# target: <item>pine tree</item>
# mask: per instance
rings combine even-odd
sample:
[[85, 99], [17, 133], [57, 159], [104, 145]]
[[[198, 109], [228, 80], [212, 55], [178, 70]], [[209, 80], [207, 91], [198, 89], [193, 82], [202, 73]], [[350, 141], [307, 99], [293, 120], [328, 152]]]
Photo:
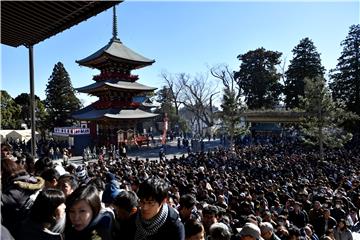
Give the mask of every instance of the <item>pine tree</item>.
[[71, 113], [81, 108], [80, 100], [75, 96], [75, 91], [72, 86], [70, 78], [62, 63], [58, 62], [54, 67], [52, 74], [49, 79], [46, 90], [46, 96], [45, 103], [48, 113], [48, 125], [52, 128], [58, 126], [68, 126], [72, 125], [73, 121], [71, 118]]
[[241, 99], [241, 90], [236, 82], [235, 77], [235, 73], [232, 71], [230, 71], [227, 65], [221, 65], [211, 68], [210, 71], [211, 75], [220, 80], [221, 80], [224, 86], [224, 90], [221, 107], [222, 107], [222, 111], [220, 115], [224, 129], [230, 137], [230, 146], [233, 146], [235, 136], [246, 132], [248, 130], [240, 127], [240, 115], [245, 109], [243, 106]]
[[341, 147], [346, 142], [351, 139], [351, 134], [344, 131], [340, 126], [345, 121], [354, 118], [354, 115], [345, 111], [341, 106], [333, 101], [329, 90], [325, 85], [325, 79], [319, 76], [313, 79], [305, 78], [304, 98], [300, 98], [301, 106], [305, 113], [305, 115], [301, 125], [301, 129], [303, 133], [303, 140], [307, 143], [314, 145], [319, 146], [320, 155], [320, 159], [324, 159], [324, 146], [331, 147]]
[[345, 40], [341, 44], [343, 50], [339, 59], [338, 58], [338, 63], [335, 69], [331, 70], [330, 79], [331, 81], [330, 86], [334, 99], [343, 101], [346, 107], [346, 109], [360, 115], [360, 24], [356, 25], [351, 25], [349, 33]]
[[240, 67], [240, 71], [235, 73], [235, 78], [244, 94], [246, 103], [249, 109], [273, 108], [279, 103], [279, 99], [282, 88], [281, 84], [279, 83], [280, 75], [277, 71], [275, 66], [280, 63], [279, 59], [283, 53], [268, 51], [263, 48], [260, 48], [253, 51], [250, 51], [242, 55], [238, 55], [238, 59], [242, 62]]
[[221, 106], [223, 110], [221, 116], [222, 121], [223, 119], [223, 124], [227, 133], [229, 134], [230, 138], [230, 143], [231, 147], [234, 141], [234, 137], [239, 134], [246, 130], [239, 127], [240, 123], [240, 113], [244, 111], [244, 109], [241, 104], [240, 99], [237, 94], [235, 90], [229, 88], [225, 88], [224, 91], [222, 102]]
[[325, 70], [321, 63], [320, 54], [316, 50], [316, 48], [313, 43], [309, 38], [305, 38], [300, 41], [300, 43], [292, 50], [293, 54], [293, 58], [290, 62], [288, 69], [285, 74], [286, 75], [286, 79], [284, 83], [284, 87], [285, 103], [287, 108], [294, 108], [299, 107], [300, 97], [304, 97], [304, 81], [305, 77], [313, 79], [317, 76], [323, 76]]
[[158, 91], [157, 94], [157, 101], [162, 105], [154, 112], [160, 114], [158, 118], [158, 121], [162, 121], [165, 114], [166, 113], [169, 120], [170, 125], [170, 129], [176, 129], [176, 125], [178, 125], [179, 129], [182, 130], [186, 129], [186, 126], [184, 126], [185, 122], [181, 119], [180, 115], [176, 114], [176, 109], [173, 104], [173, 99], [171, 91], [171, 89], [165, 86], [163, 86], [163, 88]]

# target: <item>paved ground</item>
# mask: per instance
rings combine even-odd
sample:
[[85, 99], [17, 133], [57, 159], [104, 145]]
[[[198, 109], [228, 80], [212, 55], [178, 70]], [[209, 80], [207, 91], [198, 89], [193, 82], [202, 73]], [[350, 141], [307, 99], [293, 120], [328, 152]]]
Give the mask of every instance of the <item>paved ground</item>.
[[[135, 158], [137, 157], [141, 159], [145, 159], [147, 158], [151, 160], [159, 160], [159, 152], [162, 144], [156, 144], [148, 146], [143, 146], [139, 148], [131, 147], [133, 148], [128, 149], [128, 158]], [[179, 157], [183, 155], [183, 154], [187, 155], [187, 149], [182, 147], [180, 148], [177, 147], [177, 140], [169, 142], [165, 145], [165, 152], [167, 158], [173, 158], [175, 155]], [[210, 149], [214, 149], [215, 147], [220, 146], [220, 142], [217, 138], [217, 140], [210, 140], [212, 141], [205, 140], [204, 143], [205, 151]], [[82, 164], [83, 160], [82, 156], [73, 156], [70, 160], [71, 163], [78, 164]], [[53, 161], [57, 163], [61, 163], [62, 159], [57, 160]], [[97, 159], [91, 159], [89, 162], [97, 161]], [[199, 147], [200, 149], [200, 144]]]

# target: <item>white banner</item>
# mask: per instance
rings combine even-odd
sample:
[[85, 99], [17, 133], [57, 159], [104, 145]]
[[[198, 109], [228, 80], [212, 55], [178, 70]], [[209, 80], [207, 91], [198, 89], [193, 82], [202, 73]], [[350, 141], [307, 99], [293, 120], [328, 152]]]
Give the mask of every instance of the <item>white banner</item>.
[[61, 127], [63, 128], [57, 127], [59, 128], [54, 128], [54, 129], [53, 135], [63, 135], [61, 136], [68, 135], [85, 135], [90, 134], [90, 129], [88, 128], [69, 128]]

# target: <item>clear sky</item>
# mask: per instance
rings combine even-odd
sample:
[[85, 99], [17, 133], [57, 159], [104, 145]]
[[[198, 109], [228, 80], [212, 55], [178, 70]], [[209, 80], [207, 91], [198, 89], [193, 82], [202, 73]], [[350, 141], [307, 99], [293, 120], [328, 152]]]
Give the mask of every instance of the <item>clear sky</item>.
[[[151, 86], [160, 88], [164, 83], [160, 76], [161, 72], [179, 73], [184, 72], [192, 75], [208, 72], [208, 66], [213, 66], [219, 64], [226, 64], [233, 70], [238, 70], [240, 65], [237, 56], [260, 47], [270, 50], [282, 52], [288, 63], [292, 56], [291, 50], [297, 45], [302, 38], [308, 37], [312, 39], [318, 51], [321, 55], [322, 63], [327, 71], [335, 67], [342, 50], [340, 44], [346, 37], [352, 24], [359, 24], [360, 19], [359, 12], [360, 6], [359, 1], [319, 2], [304, 1], [300, 2], [281, 1], [277, 2], [244, 2], [240, 1], [222, 2], [198, 2], [186, 1], [172, 2], [168, 1], [152, 2], [126, 1], [117, 5], [118, 27], [119, 37], [126, 46], [148, 58], [157, 60], [153, 65], [133, 72], [139, 75], [139, 82]], [[70, 76], [72, 83], [75, 88], [84, 86], [93, 83], [92, 76], [98, 74], [97, 70], [79, 66], [75, 61], [88, 56], [108, 43], [112, 35], [112, 8], [102, 13], [85, 21], [34, 46], [35, 86], [35, 94], [44, 100], [46, 85], [55, 64], [61, 60]], [[24, 46], [16, 48], [1, 45], [1, 89], [7, 91], [13, 98], [24, 92], [29, 93], [28, 51]], [[86, 105], [98, 98], [90, 98], [84, 94], [77, 95]]]

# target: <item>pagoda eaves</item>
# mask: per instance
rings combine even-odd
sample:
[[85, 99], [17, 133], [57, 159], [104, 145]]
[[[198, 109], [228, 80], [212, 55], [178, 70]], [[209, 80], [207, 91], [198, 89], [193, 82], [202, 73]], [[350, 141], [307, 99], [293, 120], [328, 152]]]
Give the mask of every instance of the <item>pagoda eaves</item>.
[[106, 90], [123, 90], [137, 92], [151, 92], [157, 89], [158, 88], [151, 87], [141, 84], [137, 82], [114, 81], [112, 83], [111, 81], [107, 82], [101, 81], [103, 82], [96, 82], [87, 86], [75, 89], [78, 91], [84, 93], [92, 94], [93, 93]]
[[156, 117], [158, 114], [151, 113], [144, 111], [140, 109], [118, 109], [114, 108], [104, 109], [96, 109], [90, 105], [90, 106], [86, 107], [86, 109], [87, 110], [83, 109], [73, 114], [73, 118], [80, 120], [101, 120], [105, 119], [124, 120], [130, 120], [143, 119]]
[[105, 66], [110, 62], [114, 63], [122, 63], [131, 66], [132, 69], [138, 69], [147, 66], [151, 65], [156, 61], [147, 58], [135, 52], [127, 47], [118, 39], [111, 39], [107, 45], [91, 55], [81, 60], [75, 61], [80, 65], [100, 69]]

